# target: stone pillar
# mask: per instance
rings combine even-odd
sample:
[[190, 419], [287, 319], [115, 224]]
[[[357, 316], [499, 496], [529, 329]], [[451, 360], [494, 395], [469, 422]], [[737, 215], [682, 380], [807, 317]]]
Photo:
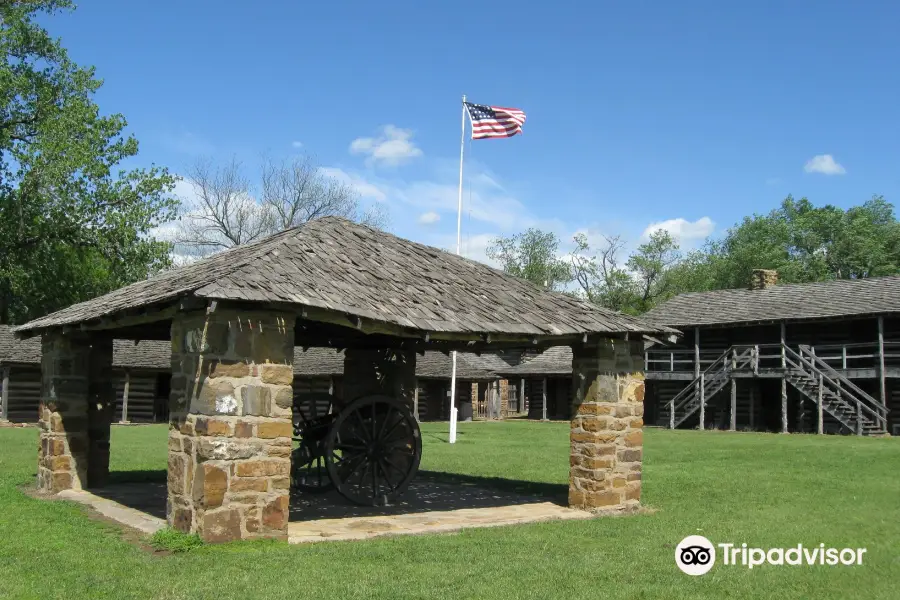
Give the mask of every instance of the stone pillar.
[[590, 345], [573, 347], [573, 402], [572, 406], [569, 505], [574, 508], [596, 511], [625, 511], [639, 507], [641, 486], [643, 409], [644, 385], [642, 343], [638, 340], [603, 339]]
[[172, 324], [172, 375], [170, 409], [167, 518], [170, 526], [185, 532], [197, 533], [204, 541], [217, 542], [261, 537], [286, 539], [289, 508], [289, 486], [292, 427], [291, 423], [294, 334], [294, 316], [272, 312], [243, 312], [221, 307], [211, 314], [197, 313], [176, 316]]
[[349, 348], [345, 350], [344, 369], [344, 403], [348, 404], [360, 397], [370, 395], [385, 395], [406, 403], [413, 410], [416, 383], [415, 378], [415, 351], [356, 349]]
[[50, 334], [44, 336], [42, 342], [42, 380], [39, 416], [40, 436], [38, 476], [38, 488], [43, 492], [54, 493], [64, 490], [101, 486], [106, 482], [109, 470], [110, 432], [115, 396], [111, 378], [112, 339], [93, 339], [80, 332], [72, 335]]

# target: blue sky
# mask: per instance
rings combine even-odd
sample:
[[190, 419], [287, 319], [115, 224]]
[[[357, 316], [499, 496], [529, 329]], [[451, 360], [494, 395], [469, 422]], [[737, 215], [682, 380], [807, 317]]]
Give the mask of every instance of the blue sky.
[[900, 161], [898, 102], [900, 43], [895, 31], [900, 18], [900, 4], [885, 2], [568, 2], [498, 5], [408, 1], [263, 2], [83, 1], [77, 11], [44, 20], [80, 64], [93, 64], [106, 82], [97, 98], [103, 112], [122, 112], [141, 144], [140, 164], [158, 163], [179, 172], [202, 155], [225, 161], [235, 155], [253, 172], [262, 152], [282, 158], [301, 151], [311, 153], [328, 172], [354, 185], [365, 202], [387, 202], [393, 233], [446, 248], [454, 246], [461, 93], [474, 102], [522, 108], [528, 116], [524, 134], [511, 139], [467, 141], [463, 250], [480, 259], [490, 238], [535, 226], [555, 231], [566, 241], [577, 231], [622, 235], [634, 245], [651, 225], [663, 223], [691, 247], [708, 234], [718, 235], [745, 214], [770, 211], [788, 193], [846, 207], [879, 193], [896, 202]]

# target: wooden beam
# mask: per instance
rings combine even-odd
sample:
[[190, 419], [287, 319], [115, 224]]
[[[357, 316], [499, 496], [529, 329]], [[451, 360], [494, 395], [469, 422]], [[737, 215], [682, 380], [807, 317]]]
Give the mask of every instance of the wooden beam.
[[783, 371], [781, 375], [781, 409], [782, 433], [788, 433], [788, 423], [786, 375], [784, 371], [786, 368], [786, 327], [783, 321], [780, 324], [781, 361], [781, 367]]
[[128, 423], [128, 404], [130, 389], [130, 369], [126, 368], [124, 371], [124, 386], [123, 384], [122, 410], [121, 423]]
[[878, 324], [878, 347], [879, 371], [880, 399], [882, 406], [886, 406], [887, 402], [885, 373], [884, 352], [884, 321], [883, 316], [878, 316], [877, 322]]
[[736, 407], [737, 401], [736, 378], [731, 378], [730, 384], [731, 388], [730, 418], [730, 422], [729, 431], [736, 431]]
[[9, 386], [10, 367], [6, 366], [2, 370], [2, 387], [0, 387], [0, 420], [8, 420]]
[[699, 328], [695, 327], [694, 330], [694, 376], [695, 378], [699, 377], [700, 373], [700, 332]]
[[817, 400], [817, 433], [821, 435], [824, 433], [823, 397], [824, 376], [821, 372], [819, 376]]
[[525, 412], [525, 378], [520, 378], [520, 387], [518, 391], [519, 393], [519, 401], [518, 412]]
[[543, 378], [542, 393], [542, 421], [548, 421], [547, 412], [547, 397], [548, 381], [546, 377]]
[[704, 373], [701, 372], [699, 382], [700, 415], [699, 418], [699, 428], [701, 431], [705, 430], [705, 388]]

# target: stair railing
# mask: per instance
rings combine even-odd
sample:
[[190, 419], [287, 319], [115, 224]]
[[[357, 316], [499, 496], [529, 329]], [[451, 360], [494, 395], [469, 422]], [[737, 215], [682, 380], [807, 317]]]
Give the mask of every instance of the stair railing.
[[833, 388], [833, 392], [837, 397], [846, 402], [845, 397], [849, 399], [849, 404], [855, 404], [856, 412], [857, 435], [862, 433], [863, 416], [874, 422], [881, 430], [886, 430], [888, 409], [845, 376], [834, 369], [826, 362], [817, 356], [809, 346], [801, 345], [799, 353], [787, 348], [792, 357], [808, 369], [819, 375]]

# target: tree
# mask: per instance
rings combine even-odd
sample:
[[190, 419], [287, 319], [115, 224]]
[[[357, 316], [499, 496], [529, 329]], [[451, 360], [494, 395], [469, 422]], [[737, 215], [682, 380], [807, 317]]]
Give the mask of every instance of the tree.
[[551, 290], [560, 290], [573, 279], [569, 264], [557, 256], [559, 241], [555, 234], [530, 228], [526, 232], [509, 237], [497, 237], [487, 249], [487, 256], [499, 262], [506, 273], [525, 279], [543, 288]]
[[626, 265], [636, 284], [636, 296], [631, 310], [637, 314], [645, 312], [661, 301], [670, 298], [676, 291], [670, 273], [681, 258], [678, 244], [668, 231], [660, 229], [651, 233], [647, 242], [640, 245], [630, 257]]
[[830, 205], [816, 207], [806, 198], [796, 200], [789, 195], [778, 208], [765, 215], [751, 215], [730, 229], [722, 239], [708, 243], [701, 256], [693, 256], [690, 264], [679, 268], [686, 281], [690, 280], [692, 289], [713, 289], [747, 287], [753, 269], [762, 268], [778, 270], [779, 281], [799, 283], [837, 279], [860, 278], [896, 274], [900, 269], [900, 227], [895, 216], [893, 206], [878, 195], [861, 205], [846, 210]]
[[580, 233], [574, 236], [575, 249], [571, 256], [573, 276], [585, 297], [592, 303], [618, 311], [627, 311], [634, 299], [635, 287], [630, 275], [619, 266], [619, 256], [625, 244], [620, 236], [604, 237], [604, 243], [593, 256], [586, 234]]
[[325, 216], [339, 216], [380, 228], [387, 224], [387, 216], [379, 203], [367, 211], [362, 210], [358, 199], [351, 187], [322, 172], [307, 155], [288, 161], [276, 161], [266, 158], [263, 162], [260, 175], [261, 183], [257, 194], [236, 158], [218, 167], [207, 159], [200, 160], [188, 169], [186, 177], [193, 190], [193, 198], [184, 200], [181, 218], [175, 238], [179, 250], [190, 255], [200, 255], [248, 243], [277, 232]]
[[618, 236], [610, 237], [604, 236], [604, 244], [593, 255], [586, 236], [578, 233], [574, 238], [576, 248], [572, 255], [572, 266], [575, 279], [585, 297], [591, 302], [610, 309], [631, 314], [639, 314], [648, 310], [660, 301], [667, 299], [679, 289], [672, 275], [681, 258], [678, 245], [666, 230], [657, 230], [651, 234], [649, 240], [637, 248], [626, 261], [624, 268], [619, 266], [619, 256], [626, 243]]
[[38, 16], [74, 8], [68, 0], [7, 0], [0, 3], [0, 243], [0, 323], [19, 322], [101, 294], [148, 275], [169, 265], [169, 245], [152, 239], [151, 230], [173, 217], [177, 203], [169, 194], [176, 182], [166, 169], [154, 167], [113, 173], [117, 163], [138, 153], [137, 139], [122, 134], [127, 122], [121, 114], [103, 116], [92, 98], [103, 82], [95, 78], [94, 69], [80, 67], [71, 61], [61, 43], [35, 22]]

